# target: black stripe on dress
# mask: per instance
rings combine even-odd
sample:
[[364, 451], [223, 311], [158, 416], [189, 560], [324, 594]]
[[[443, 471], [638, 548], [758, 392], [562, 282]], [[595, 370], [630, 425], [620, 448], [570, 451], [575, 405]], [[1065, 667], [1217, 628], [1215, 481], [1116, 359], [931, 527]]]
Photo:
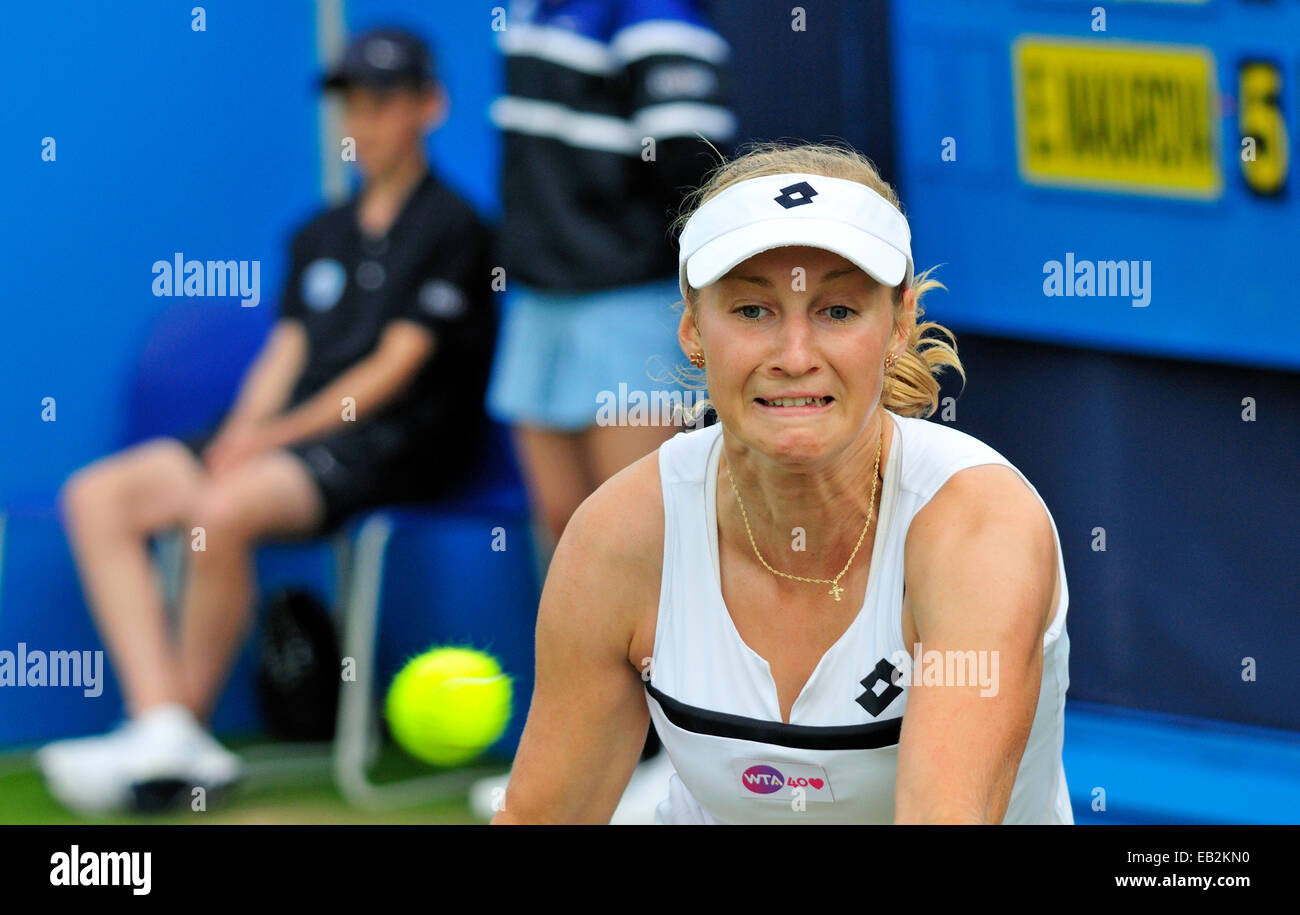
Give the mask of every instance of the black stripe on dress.
[[646, 686], [647, 693], [658, 701], [668, 720], [678, 727], [696, 733], [802, 749], [829, 750], [879, 749], [899, 744], [903, 716], [887, 720], [847, 726], [804, 726], [734, 715], [688, 705], [668, 696], [647, 681]]

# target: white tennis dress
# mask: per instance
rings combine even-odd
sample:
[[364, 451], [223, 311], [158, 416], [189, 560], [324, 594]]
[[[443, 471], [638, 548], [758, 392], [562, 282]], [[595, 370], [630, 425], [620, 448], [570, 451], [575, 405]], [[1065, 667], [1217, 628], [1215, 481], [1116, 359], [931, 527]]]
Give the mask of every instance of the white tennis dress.
[[[665, 513], [663, 571], [652, 662], [646, 684], [647, 702], [655, 726], [674, 768], [668, 796], [656, 809], [657, 824], [759, 823], [892, 823], [899, 737], [911, 682], [922, 682], [930, 662], [911, 664], [913, 646], [904, 646], [901, 623], [905, 540], [911, 520], [956, 471], [990, 462], [1014, 468], [1002, 455], [973, 437], [944, 425], [887, 412], [897, 429], [888, 460], [864, 606], [849, 627], [821, 659], [793, 705], [790, 724], [782, 723], [776, 687], [767, 662], [743, 642], [722, 599], [717, 546], [716, 489], [722, 438], [720, 424], [678, 434], [658, 449]], [[1064, 700], [1068, 685], [1067, 591], [1059, 541], [1053, 520], [1061, 585], [1059, 604], [1045, 637], [1041, 687], [1035, 716], [1003, 823], [1072, 823], [1073, 818], [1062, 760]]]

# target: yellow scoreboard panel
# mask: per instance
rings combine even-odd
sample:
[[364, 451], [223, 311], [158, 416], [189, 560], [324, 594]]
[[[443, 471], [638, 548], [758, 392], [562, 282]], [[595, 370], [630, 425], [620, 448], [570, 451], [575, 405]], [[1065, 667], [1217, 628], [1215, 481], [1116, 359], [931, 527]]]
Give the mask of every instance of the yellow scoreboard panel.
[[1154, 43], [1099, 41], [1028, 35], [1014, 41], [1012, 48], [1020, 173], [1026, 182], [1041, 185], [1106, 189], [1159, 196], [1217, 199], [1223, 190], [1219, 150], [1220, 105], [1214, 56], [1208, 48]]

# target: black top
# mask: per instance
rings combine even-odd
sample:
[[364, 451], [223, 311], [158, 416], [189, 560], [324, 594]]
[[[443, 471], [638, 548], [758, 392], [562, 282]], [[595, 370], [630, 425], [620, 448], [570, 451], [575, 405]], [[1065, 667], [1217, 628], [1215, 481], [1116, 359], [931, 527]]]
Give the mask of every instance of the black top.
[[378, 412], [358, 420], [397, 425], [413, 438], [413, 447], [437, 446], [446, 435], [479, 430], [496, 328], [495, 303], [490, 289], [492, 237], [470, 205], [429, 172], [412, 191], [385, 236], [364, 235], [357, 221], [358, 196], [319, 215], [293, 237], [290, 269], [280, 304], [280, 318], [302, 320], [309, 340], [309, 359], [285, 409], [301, 404], [375, 349], [386, 326], [394, 320], [409, 320], [428, 328], [435, 336], [434, 352], [409, 385]]
[[[725, 44], [705, 19], [701, 0], [624, 0], [600, 4], [579, 0], [554, 0], [515, 12], [501, 37], [506, 56], [505, 95], [494, 102], [490, 116], [503, 133], [501, 180], [503, 208], [499, 258], [508, 275], [538, 288], [557, 291], [601, 289], [677, 277], [677, 253], [669, 229], [687, 191], [696, 188], [718, 159], [709, 142], [726, 154], [735, 126], [726, 102], [726, 75], [720, 59]], [[574, 35], [572, 42], [556, 40], [563, 31]]]

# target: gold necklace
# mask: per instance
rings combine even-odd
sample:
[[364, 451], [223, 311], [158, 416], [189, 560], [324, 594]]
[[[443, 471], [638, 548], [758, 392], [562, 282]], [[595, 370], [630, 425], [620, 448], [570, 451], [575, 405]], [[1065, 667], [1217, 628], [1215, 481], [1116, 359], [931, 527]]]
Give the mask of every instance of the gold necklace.
[[851, 565], [864, 539], [873, 517], [875, 500], [877, 489], [879, 464], [883, 443], [883, 417], [882, 428], [873, 470], [873, 486], [867, 521], [850, 556], [843, 569], [832, 579], [809, 578], [781, 572], [771, 567], [763, 557], [756, 544], [749, 523], [743, 501], [734, 482], [728, 462], [727, 471], [732, 490], [737, 500], [751, 545], [757, 558], [767, 570], [778, 576], [793, 580], [814, 583], [828, 583], [832, 586], [827, 593], [833, 596], [836, 601], [840, 601], [843, 589], [838, 586], [838, 582]]

